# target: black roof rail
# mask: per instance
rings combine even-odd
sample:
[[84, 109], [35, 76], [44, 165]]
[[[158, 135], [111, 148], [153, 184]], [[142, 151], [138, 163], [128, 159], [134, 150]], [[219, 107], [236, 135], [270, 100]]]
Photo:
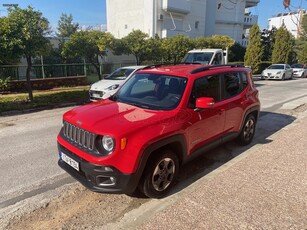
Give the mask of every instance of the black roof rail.
[[190, 72], [190, 74], [193, 74], [201, 72], [212, 69], [224, 67], [236, 68], [239, 67], [246, 67], [242, 65], [229, 64], [231, 65], [224, 64], [222, 65], [211, 65], [205, 66], [195, 69]]
[[142, 67], [142, 70], [146, 69], [150, 69], [160, 67], [165, 65], [167, 64], [152, 64], [154, 65], [149, 65], [144, 67], [143, 69]]
[[171, 63], [155, 64], [146, 66], [143, 68], [142, 69], [142, 70], [147, 69], [157, 68], [162, 66], [175, 65], [201, 65], [201, 63], [195, 62], [185, 62], [187, 63], [181, 62], [183, 63]]

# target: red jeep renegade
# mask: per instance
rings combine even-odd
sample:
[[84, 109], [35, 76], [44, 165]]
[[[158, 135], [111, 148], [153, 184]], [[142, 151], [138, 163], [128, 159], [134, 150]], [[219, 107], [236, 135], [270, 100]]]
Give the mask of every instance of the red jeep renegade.
[[192, 64], [169, 66], [150, 66], [136, 72], [120, 89], [117, 93], [110, 98], [79, 107], [65, 113], [63, 117], [63, 126], [57, 138], [60, 156], [59, 165], [89, 189], [99, 192], [132, 194], [137, 188], [148, 197], [157, 198], [165, 196], [172, 186], [181, 166], [193, 158], [220, 144], [235, 139], [242, 145], [248, 144], [252, 141], [260, 108], [258, 92], [253, 83], [251, 75], [251, 70], [242, 66], [230, 65], [207, 66]]

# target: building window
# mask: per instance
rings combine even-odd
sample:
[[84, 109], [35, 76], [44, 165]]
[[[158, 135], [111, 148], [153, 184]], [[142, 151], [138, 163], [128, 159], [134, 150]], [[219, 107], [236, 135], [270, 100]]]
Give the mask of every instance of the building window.
[[127, 23], [125, 26], [125, 29], [129, 28], [128, 27]]
[[195, 29], [198, 29], [199, 25], [199, 21], [195, 21]]

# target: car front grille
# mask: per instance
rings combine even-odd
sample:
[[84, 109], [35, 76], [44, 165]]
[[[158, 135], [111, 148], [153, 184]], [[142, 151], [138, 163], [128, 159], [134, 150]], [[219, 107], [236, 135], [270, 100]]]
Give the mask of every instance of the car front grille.
[[63, 130], [63, 134], [65, 138], [74, 144], [91, 151], [94, 149], [95, 136], [96, 135], [92, 133], [80, 128], [65, 121], [64, 120]]
[[102, 91], [89, 90], [91, 91], [89, 93], [91, 97], [95, 97], [102, 98], [105, 93]]

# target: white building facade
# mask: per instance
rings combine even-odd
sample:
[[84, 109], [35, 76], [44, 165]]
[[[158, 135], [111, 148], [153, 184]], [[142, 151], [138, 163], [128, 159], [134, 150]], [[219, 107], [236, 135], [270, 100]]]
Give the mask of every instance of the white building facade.
[[139, 29], [153, 37], [157, 34], [162, 38], [174, 36], [178, 34], [183, 34], [192, 38], [201, 36], [224, 35], [229, 36], [242, 45], [247, 45], [247, 41], [244, 37], [246, 30], [258, 22], [258, 16], [249, 14], [249, 8], [257, 5], [261, 0], [170, 0], [106, 0], [107, 10], [107, 30], [117, 38], [121, 38], [127, 35], [133, 30]]
[[271, 30], [273, 27], [280, 28], [283, 24], [289, 32], [296, 38], [298, 38], [300, 35], [301, 25], [303, 17], [303, 16], [307, 14], [307, 10], [303, 9], [299, 9], [301, 10], [291, 12], [281, 13], [273, 17], [268, 19], [269, 21], [269, 28], [267, 29]]

